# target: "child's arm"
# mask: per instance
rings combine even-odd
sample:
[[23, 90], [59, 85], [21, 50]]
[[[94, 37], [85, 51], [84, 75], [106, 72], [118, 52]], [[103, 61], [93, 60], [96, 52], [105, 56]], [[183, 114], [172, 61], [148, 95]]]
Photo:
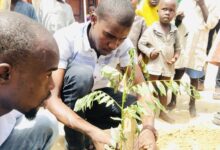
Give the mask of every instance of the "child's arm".
[[180, 44], [178, 31], [176, 31], [175, 34], [175, 38], [174, 51], [174, 55], [171, 60], [166, 63], [170, 64], [174, 64], [177, 60], [178, 59], [180, 54], [181, 48]]
[[148, 58], [152, 59], [156, 59], [159, 55], [159, 51], [154, 48], [152, 44], [153, 43], [152, 38], [154, 38], [150, 35], [152, 35], [151, 31], [152, 32], [151, 30], [153, 29], [149, 28], [147, 29], [146, 29], [144, 33], [142, 35], [138, 43], [138, 46], [141, 52], [145, 54]]

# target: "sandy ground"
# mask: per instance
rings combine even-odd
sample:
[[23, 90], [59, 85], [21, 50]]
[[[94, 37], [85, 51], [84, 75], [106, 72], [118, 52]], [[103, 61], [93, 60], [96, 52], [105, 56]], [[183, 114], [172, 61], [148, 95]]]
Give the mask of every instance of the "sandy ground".
[[[197, 116], [194, 118], [190, 118], [188, 110], [189, 96], [185, 94], [178, 96], [177, 107], [173, 111], [169, 112], [170, 116], [175, 119], [175, 124], [170, 124], [165, 122], [157, 118], [155, 124], [156, 129], [157, 129], [159, 134], [159, 138], [157, 142], [158, 148], [160, 150], [220, 150], [220, 126], [215, 125], [212, 123], [213, 115], [218, 111], [220, 111], [220, 100], [212, 100], [212, 92], [214, 89], [216, 71], [216, 67], [212, 65], [209, 65], [207, 71], [208, 73], [206, 77], [205, 84], [205, 91], [200, 92], [202, 98], [196, 102], [197, 112]], [[64, 150], [64, 133], [62, 128], [62, 124], [60, 124], [60, 135], [52, 150]], [[188, 77], [184, 74], [183, 80], [187, 82], [189, 81]]]

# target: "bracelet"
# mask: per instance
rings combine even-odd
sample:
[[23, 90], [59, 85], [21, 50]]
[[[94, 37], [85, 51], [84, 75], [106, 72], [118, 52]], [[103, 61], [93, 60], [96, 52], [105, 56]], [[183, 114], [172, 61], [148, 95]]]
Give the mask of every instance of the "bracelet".
[[152, 126], [148, 125], [144, 125], [141, 131], [148, 129], [149, 130], [153, 133], [156, 141], [157, 141], [158, 137], [158, 134], [156, 129]]

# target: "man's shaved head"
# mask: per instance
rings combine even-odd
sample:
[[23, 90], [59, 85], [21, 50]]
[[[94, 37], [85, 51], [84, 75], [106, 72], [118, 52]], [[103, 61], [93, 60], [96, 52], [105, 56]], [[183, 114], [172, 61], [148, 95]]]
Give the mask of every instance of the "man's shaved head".
[[[47, 48], [52, 50], [57, 51], [57, 49], [52, 48], [52, 43], [54, 46], [54, 41], [52, 35], [45, 29], [39, 24], [35, 21], [34, 21], [23, 15], [13, 12], [0, 12], [0, 63], [3, 62], [8, 63], [15, 66], [19, 63], [23, 63], [21, 61], [30, 56], [31, 53], [42, 50], [42, 49], [46, 50]], [[44, 44], [45, 42], [46, 40], [46, 44]], [[44, 46], [47, 45], [46, 47]]]
[[132, 25], [134, 18], [135, 14], [131, 4], [130, 0], [101, 0], [96, 9], [96, 13], [99, 18], [100, 16], [100, 19], [104, 19], [107, 20], [111, 18], [111, 19], [115, 19], [120, 25], [124, 26], [129, 27]]

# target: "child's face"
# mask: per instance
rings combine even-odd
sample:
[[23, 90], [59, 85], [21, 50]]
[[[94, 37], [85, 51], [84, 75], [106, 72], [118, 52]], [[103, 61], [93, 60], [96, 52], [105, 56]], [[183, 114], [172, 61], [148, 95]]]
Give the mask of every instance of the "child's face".
[[149, 5], [153, 7], [156, 7], [158, 5], [159, 1], [160, 0], [149, 0]]
[[161, 23], [165, 24], [169, 24], [175, 15], [176, 13], [176, 4], [175, 0], [162, 0], [159, 6], [158, 12], [160, 20]]

